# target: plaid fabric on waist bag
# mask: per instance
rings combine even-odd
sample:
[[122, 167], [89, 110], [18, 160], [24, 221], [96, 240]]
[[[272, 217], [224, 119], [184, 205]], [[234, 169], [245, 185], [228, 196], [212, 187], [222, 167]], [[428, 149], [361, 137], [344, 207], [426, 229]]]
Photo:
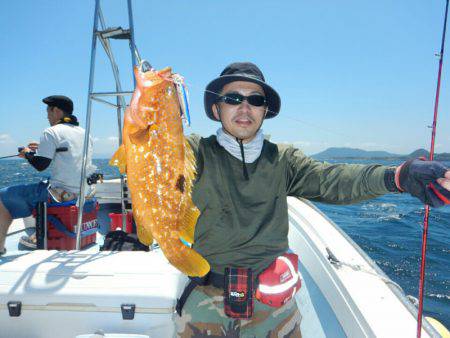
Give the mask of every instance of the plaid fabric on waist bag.
[[245, 268], [226, 268], [225, 271], [224, 304], [225, 314], [229, 317], [243, 319], [251, 318], [253, 314], [253, 285], [252, 270]]

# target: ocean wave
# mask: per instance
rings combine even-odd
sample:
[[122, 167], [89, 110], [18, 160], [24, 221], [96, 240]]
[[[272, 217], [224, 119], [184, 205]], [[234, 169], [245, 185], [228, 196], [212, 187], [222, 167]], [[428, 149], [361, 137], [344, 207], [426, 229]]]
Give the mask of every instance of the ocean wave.
[[427, 297], [431, 297], [441, 299], [445, 299], [450, 300], [450, 295], [440, 294], [435, 294], [431, 293], [433, 294], [428, 294]]
[[393, 210], [397, 208], [397, 204], [385, 202], [368, 202], [361, 206], [361, 209], [366, 210], [379, 210], [384, 211], [389, 210]]
[[389, 214], [391, 215], [386, 215], [378, 217], [377, 220], [377, 221], [381, 222], [396, 221], [400, 221], [405, 216], [401, 214]]
[[392, 203], [382, 203], [381, 202], [380, 207], [385, 208], [393, 208], [397, 207], [397, 205]]

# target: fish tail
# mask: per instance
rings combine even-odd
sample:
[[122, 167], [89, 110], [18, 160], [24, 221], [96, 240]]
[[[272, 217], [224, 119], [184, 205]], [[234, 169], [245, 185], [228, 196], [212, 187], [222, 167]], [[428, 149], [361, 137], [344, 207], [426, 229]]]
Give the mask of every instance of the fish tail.
[[162, 241], [159, 243], [164, 254], [170, 263], [178, 269], [184, 274], [188, 276], [197, 277], [201, 277], [207, 274], [210, 270], [210, 265], [201, 255], [191, 248], [182, 243], [179, 239], [173, 238], [173, 239]]

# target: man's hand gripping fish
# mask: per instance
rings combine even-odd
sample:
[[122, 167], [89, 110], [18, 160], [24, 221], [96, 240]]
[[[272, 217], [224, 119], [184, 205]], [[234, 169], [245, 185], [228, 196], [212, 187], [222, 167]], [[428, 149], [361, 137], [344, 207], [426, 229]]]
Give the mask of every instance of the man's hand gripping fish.
[[145, 72], [135, 68], [136, 86], [130, 105], [125, 114], [123, 133], [123, 143], [111, 159], [110, 164], [118, 166], [122, 174], [126, 171], [139, 240], [148, 246], [155, 238], [169, 262], [185, 274], [191, 276], [202, 276], [209, 272], [210, 266], [202, 256], [182, 242], [181, 239], [193, 244], [195, 225], [200, 213], [191, 200], [192, 183], [195, 177], [195, 160], [193, 152], [184, 136], [176, 84], [177, 75], [172, 75], [170, 67], [157, 72], [153, 70]]

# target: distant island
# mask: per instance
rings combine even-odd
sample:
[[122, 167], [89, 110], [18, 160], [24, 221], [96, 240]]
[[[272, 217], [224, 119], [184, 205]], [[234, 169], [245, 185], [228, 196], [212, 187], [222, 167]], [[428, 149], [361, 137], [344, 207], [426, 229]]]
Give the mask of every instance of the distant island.
[[[412, 158], [418, 158], [423, 156], [427, 158], [429, 157], [429, 152], [424, 149], [419, 149], [407, 155], [395, 154], [384, 151], [368, 151], [360, 149], [343, 147], [332, 147], [313, 155], [310, 156], [319, 160], [329, 160], [334, 159], [338, 160], [353, 159], [383, 160], [406, 160]], [[435, 155], [435, 159], [439, 161], [450, 161], [450, 153], [440, 153]], [[104, 154], [100, 153], [98, 154], [94, 154], [93, 159], [101, 160], [110, 159], [113, 154]]]
[[[412, 158], [426, 157], [427, 159], [429, 156], [429, 152], [424, 149], [419, 149], [407, 155], [395, 154], [384, 151], [368, 151], [360, 149], [341, 147], [343, 148], [333, 147], [311, 156], [312, 157], [319, 160], [332, 159], [366, 159], [389, 160], [406, 160]], [[435, 153], [434, 159], [440, 161], [450, 161], [450, 153]]]

